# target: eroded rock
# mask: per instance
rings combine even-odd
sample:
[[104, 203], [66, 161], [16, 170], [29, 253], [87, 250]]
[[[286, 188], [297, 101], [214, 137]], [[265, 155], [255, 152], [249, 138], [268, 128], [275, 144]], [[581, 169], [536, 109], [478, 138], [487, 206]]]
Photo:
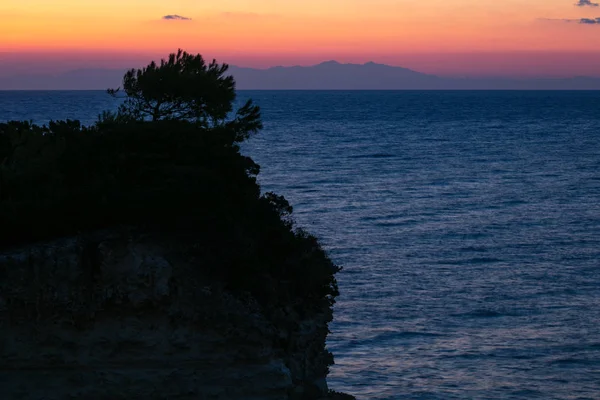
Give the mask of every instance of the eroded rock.
[[84, 237], [70, 238], [25, 247], [0, 254], [0, 391], [6, 399], [107, 399], [271, 399], [318, 398], [326, 395], [328, 390], [325, 379], [331, 356], [325, 349], [325, 339], [331, 315], [329, 308], [301, 316], [286, 306], [268, 313], [249, 294], [228, 292], [223, 284], [205, 277], [177, 246], [132, 233], [101, 232]]

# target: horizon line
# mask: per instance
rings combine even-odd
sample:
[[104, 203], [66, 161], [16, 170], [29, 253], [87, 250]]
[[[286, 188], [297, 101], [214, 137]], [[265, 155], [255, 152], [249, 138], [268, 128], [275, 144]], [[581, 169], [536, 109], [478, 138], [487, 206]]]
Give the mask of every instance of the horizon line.
[[[504, 89], [500, 88], [490, 89], [477, 89], [470, 88], [466, 89], [236, 89], [236, 92], [600, 92], [600, 89], [546, 89], [542, 88], [538, 89]], [[0, 89], [0, 93], [5, 92], [106, 92], [106, 89]]]
[[[223, 62], [219, 64], [226, 64], [231, 68], [247, 69], [261, 71], [267, 71], [272, 69], [285, 68], [309, 68], [316, 67], [328, 64], [342, 66], [367, 66], [371, 65], [402, 69], [433, 77], [456, 79], [486, 79], [535, 80], [578, 79], [576, 78], [600, 79], [600, 72], [596, 75], [533, 75], [529, 74], [521, 75], [487, 75], [463, 73], [461, 74], [435, 74], [419, 71], [419, 70], [398, 65], [383, 63], [370, 60], [363, 63], [345, 62], [341, 62], [334, 59], [329, 59], [320, 62], [302, 65], [301, 64], [287, 65], [273, 65], [265, 67], [255, 67]], [[40, 72], [38, 73], [25, 73], [0, 76], [0, 79], [14, 77], [22, 77], [29, 76], [44, 77], [57, 76], [80, 71], [102, 71], [125, 72], [131, 69], [136, 69], [145, 66], [146, 62], [139, 67], [104, 68], [90, 67], [81, 67], [72, 69], [68, 69], [58, 72], [45, 74]], [[210, 58], [205, 58], [206, 62]]]

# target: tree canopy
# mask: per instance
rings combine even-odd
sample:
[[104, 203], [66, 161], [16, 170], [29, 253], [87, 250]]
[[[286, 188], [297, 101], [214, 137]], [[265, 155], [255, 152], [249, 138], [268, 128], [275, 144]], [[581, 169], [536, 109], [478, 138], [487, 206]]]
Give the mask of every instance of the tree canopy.
[[233, 104], [236, 97], [234, 77], [225, 74], [229, 68], [227, 64], [219, 64], [214, 60], [207, 64], [200, 54], [193, 55], [180, 49], [159, 63], [153, 62], [140, 69], [130, 69], [124, 76], [121, 89], [108, 89], [109, 94], [116, 96], [122, 91], [126, 98], [116, 114], [105, 114], [103, 119], [125, 121], [150, 121], [173, 120], [193, 122], [203, 128], [224, 129], [234, 132], [234, 140], [239, 142], [261, 129], [260, 110], [249, 100], [233, 114]]

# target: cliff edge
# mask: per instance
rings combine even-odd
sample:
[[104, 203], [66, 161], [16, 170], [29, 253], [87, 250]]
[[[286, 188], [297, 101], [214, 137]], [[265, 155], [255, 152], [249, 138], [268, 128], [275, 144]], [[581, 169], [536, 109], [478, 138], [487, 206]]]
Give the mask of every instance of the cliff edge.
[[195, 256], [191, 258], [186, 245], [131, 231], [122, 232], [106, 231], [28, 246], [0, 253], [0, 385], [4, 399], [57, 399], [77, 398], [114, 400], [120, 399], [315, 399], [328, 394], [325, 378], [331, 358], [324, 345], [331, 314], [329, 307], [302, 315], [288, 307], [278, 307], [267, 311], [248, 293], [233, 293], [225, 288], [223, 283], [197, 273]]

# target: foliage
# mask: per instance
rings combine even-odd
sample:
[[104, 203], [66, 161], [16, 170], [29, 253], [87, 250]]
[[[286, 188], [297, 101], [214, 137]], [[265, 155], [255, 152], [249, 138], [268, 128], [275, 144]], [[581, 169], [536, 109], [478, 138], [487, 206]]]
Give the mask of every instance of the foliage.
[[[233, 109], [232, 105], [235, 98], [235, 83], [233, 77], [224, 75], [228, 69], [228, 64], [219, 64], [214, 60], [208, 65], [200, 54], [193, 55], [181, 50], [158, 63], [153, 62], [141, 69], [131, 69], [124, 76], [122, 89], [127, 97], [116, 115], [105, 114], [103, 120], [110, 119], [143, 121], [182, 120], [193, 122], [205, 128], [223, 127], [236, 132], [236, 141], [241, 141], [248, 137], [250, 133], [255, 133], [262, 127], [259, 110], [250, 100], [236, 112], [233, 119], [227, 120]], [[120, 89], [109, 89], [108, 93], [116, 97]]]
[[[265, 307], [284, 302], [305, 311], [310, 308], [320, 309], [324, 303], [331, 305], [338, 293], [334, 275], [339, 269], [327, 256], [314, 236], [295, 228], [291, 218], [292, 208], [284, 198], [273, 193], [261, 194], [256, 179], [260, 167], [241, 153], [237, 141], [257, 126], [241, 120], [209, 125], [193, 120], [172, 118], [159, 118], [153, 121], [124, 117], [123, 110], [118, 114], [106, 114], [93, 126], [85, 127], [76, 121], [50, 122], [46, 127], [23, 122], [0, 123], [0, 248], [99, 229], [133, 225], [147, 232], [160, 232], [189, 241], [190, 256], [198, 259], [198, 272], [222, 280], [233, 290], [252, 293]], [[219, 117], [231, 106], [232, 96], [221, 94], [227, 101], [202, 108]], [[212, 66], [212, 85], [219, 87], [222, 68]], [[167, 87], [159, 86], [151, 91], [153, 98], [160, 98], [160, 89], [171, 93]], [[173, 59], [201, 63], [196, 57], [191, 61], [185, 53]], [[226, 88], [233, 88], [226, 79]]]

